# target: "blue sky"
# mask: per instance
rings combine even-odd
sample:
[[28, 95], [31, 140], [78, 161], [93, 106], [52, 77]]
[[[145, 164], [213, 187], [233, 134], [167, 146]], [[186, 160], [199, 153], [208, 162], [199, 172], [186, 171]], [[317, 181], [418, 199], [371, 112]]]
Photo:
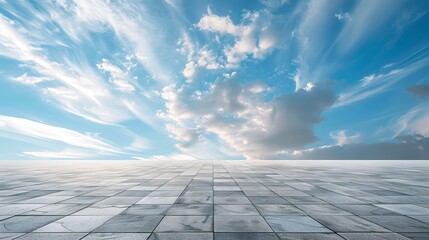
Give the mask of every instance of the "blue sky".
[[305, 1], [269, 0], [253, 1], [207, 1], [203, 0], [105, 1], [100, 0], [16, 1], [0, 0], [0, 159], [429, 159], [429, 1], [378, 0], [355, 1], [324, 0]]

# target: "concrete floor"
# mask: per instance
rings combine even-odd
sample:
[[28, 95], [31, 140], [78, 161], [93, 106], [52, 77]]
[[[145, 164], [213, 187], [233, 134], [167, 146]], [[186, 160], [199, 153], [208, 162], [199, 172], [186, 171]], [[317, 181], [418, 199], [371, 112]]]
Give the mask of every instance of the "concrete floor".
[[193, 239], [197, 240], [256, 239], [270, 240], [279, 239], [313, 239], [322, 240], [349, 239], [389, 239], [429, 239], [429, 161], [13, 161], [0, 161], [0, 239], [86, 239]]

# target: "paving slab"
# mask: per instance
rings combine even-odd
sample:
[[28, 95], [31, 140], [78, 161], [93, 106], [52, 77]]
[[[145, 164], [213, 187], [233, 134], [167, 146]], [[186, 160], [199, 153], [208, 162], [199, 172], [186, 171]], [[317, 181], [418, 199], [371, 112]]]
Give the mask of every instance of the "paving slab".
[[159, 239], [163, 240], [176, 239], [227, 239], [302, 240], [318, 239], [322, 240], [357, 239], [382, 240], [429, 239], [429, 161], [203, 161], [192, 160], [174, 161], [100, 161], [2, 161], [0, 172], [0, 239], [85, 239]]

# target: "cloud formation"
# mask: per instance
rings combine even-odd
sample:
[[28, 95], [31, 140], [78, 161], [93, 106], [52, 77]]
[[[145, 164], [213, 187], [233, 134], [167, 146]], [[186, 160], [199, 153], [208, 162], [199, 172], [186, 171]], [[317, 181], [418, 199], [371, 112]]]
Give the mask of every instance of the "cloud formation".
[[234, 73], [225, 78], [216, 81], [204, 92], [193, 92], [192, 85], [183, 85], [179, 89], [174, 85], [164, 88], [162, 96], [166, 101], [166, 109], [164, 117], [185, 129], [181, 130], [168, 126], [169, 131], [180, 141], [188, 140], [184, 145], [191, 145], [195, 142], [197, 132], [189, 133], [190, 127], [199, 129], [199, 132], [206, 132], [214, 134], [234, 149], [250, 159], [259, 158], [257, 159], [269, 158], [272, 153], [300, 148], [319, 139], [313, 133], [313, 126], [321, 121], [323, 112], [335, 102], [335, 95], [328, 89], [316, 86], [306, 89], [302, 89], [294, 93], [277, 97], [268, 102], [263, 102], [263, 97], [267, 92], [267, 87], [262, 84], [245, 85], [241, 84], [238, 74]]
[[396, 138], [396, 142], [363, 143], [330, 146], [315, 148], [302, 151], [298, 151], [294, 153], [294, 158], [299, 159], [333, 160], [378, 160], [382, 159], [395, 160], [409, 159], [422, 160], [427, 159], [429, 155], [429, 138], [423, 136], [418, 134], [412, 135], [405, 135]]
[[[164, 159], [168, 158], [187, 159], [249, 159], [290, 158], [326, 156], [352, 158], [382, 157], [382, 152], [396, 147], [411, 157], [420, 157], [425, 154], [425, 140], [429, 135], [429, 109], [427, 101], [410, 97], [428, 98], [427, 85], [429, 60], [429, 32], [424, 31], [429, 23], [428, 7], [422, 1], [342, 1], [316, 0], [302, 1], [268, 0], [232, 2], [225, 5], [215, 1], [136, 1], [76, 0], [72, 1], [0, 1], [0, 77], [5, 80], [0, 82], [0, 141], [7, 150], [0, 158], [83, 158]], [[359, 155], [357, 151], [367, 151], [367, 156]], [[411, 140], [399, 136], [414, 136]]]
[[[65, 128], [53, 126], [21, 118], [0, 115], [0, 130], [4, 133], [9, 133], [21, 135], [23, 136], [46, 141], [54, 141], [63, 143], [71, 146], [94, 150], [100, 153], [118, 153], [119, 151], [110, 144], [102, 140], [89, 135], [84, 134]], [[29, 155], [36, 155], [34, 153]]]

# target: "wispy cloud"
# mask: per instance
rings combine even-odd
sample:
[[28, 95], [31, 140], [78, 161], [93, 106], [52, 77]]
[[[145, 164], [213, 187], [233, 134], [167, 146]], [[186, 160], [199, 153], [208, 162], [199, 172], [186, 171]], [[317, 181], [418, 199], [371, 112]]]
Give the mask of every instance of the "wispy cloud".
[[[428, 66], [429, 62], [429, 58], [427, 57], [420, 58], [418, 55], [415, 59], [403, 63], [404, 61], [396, 65], [397, 67], [383, 68], [380, 73], [374, 74], [369, 75], [362, 78], [357, 85], [351, 88], [340, 93], [339, 97], [335, 105], [335, 107], [348, 105], [359, 101], [364, 100], [384, 92], [388, 90], [391, 86], [400, 81], [403, 80]], [[400, 68], [397, 66], [402, 66]]]
[[21, 154], [25, 157], [32, 157], [44, 159], [81, 159], [90, 158], [96, 156], [97, 156], [97, 154], [85, 151], [70, 149], [66, 149], [64, 150], [55, 152], [45, 151], [27, 151]]
[[[100, 156], [165, 159], [242, 158], [267, 158], [290, 155], [295, 151], [309, 153], [308, 146], [314, 147], [313, 153], [322, 153], [321, 148], [352, 153], [353, 146], [366, 146], [358, 149], [373, 149], [368, 136], [374, 137], [374, 142], [381, 139], [370, 134], [378, 129], [380, 120], [367, 121], [374, 109], [356, 109], [353, 104], [384, 94], [388, 99], [372, 105], [385, 109], [390, 115], [381, 117], [393, 126], [385, 127], [394, 137], [416, 133], [424, 137], [428, 134], [426, 100], [405, 95], [404, 90], [424, 98], [429, 53], [426, 39], [429, 34], [422, 30], [428, 23], [427, 6], [419, 1], [359, 1], [353, 2], [334, 0], [287, 1], [283, 0], [235, 3], [224, 5], [216, 1], [193, 4], [181, 0], [137, 1], [76, 0], [72, 1], [0, 1], [0, 66], [0, 75], [4, 80], [0, 88], [0, 137], [13, 140], [20, 152], [13, 155], [29, 158], [96, 158]], [[404, 101], [390, 105], [393, 93], [403, 93]], [[351, 121], [365, 121], [368, 129], [353, 129], [361, 123]], [[86, 133], [89, 129], [100, 134]], [[32, 149], [35, 144], [43, 149]], [[29, 120], [40, 119], [48, 123]]]
[[94, 150], [100, 153], [117, 153], [121, 152], [110, 144], [102, 140], [89, 135], [83, 134], [66, 128], [58, 127], [22, 118], [0, 115], [0, 130], [3, 132], [13, 133], [32, 138], [47, 141], [52, 141], [61, 142], [68, 145], [78, 147]]

